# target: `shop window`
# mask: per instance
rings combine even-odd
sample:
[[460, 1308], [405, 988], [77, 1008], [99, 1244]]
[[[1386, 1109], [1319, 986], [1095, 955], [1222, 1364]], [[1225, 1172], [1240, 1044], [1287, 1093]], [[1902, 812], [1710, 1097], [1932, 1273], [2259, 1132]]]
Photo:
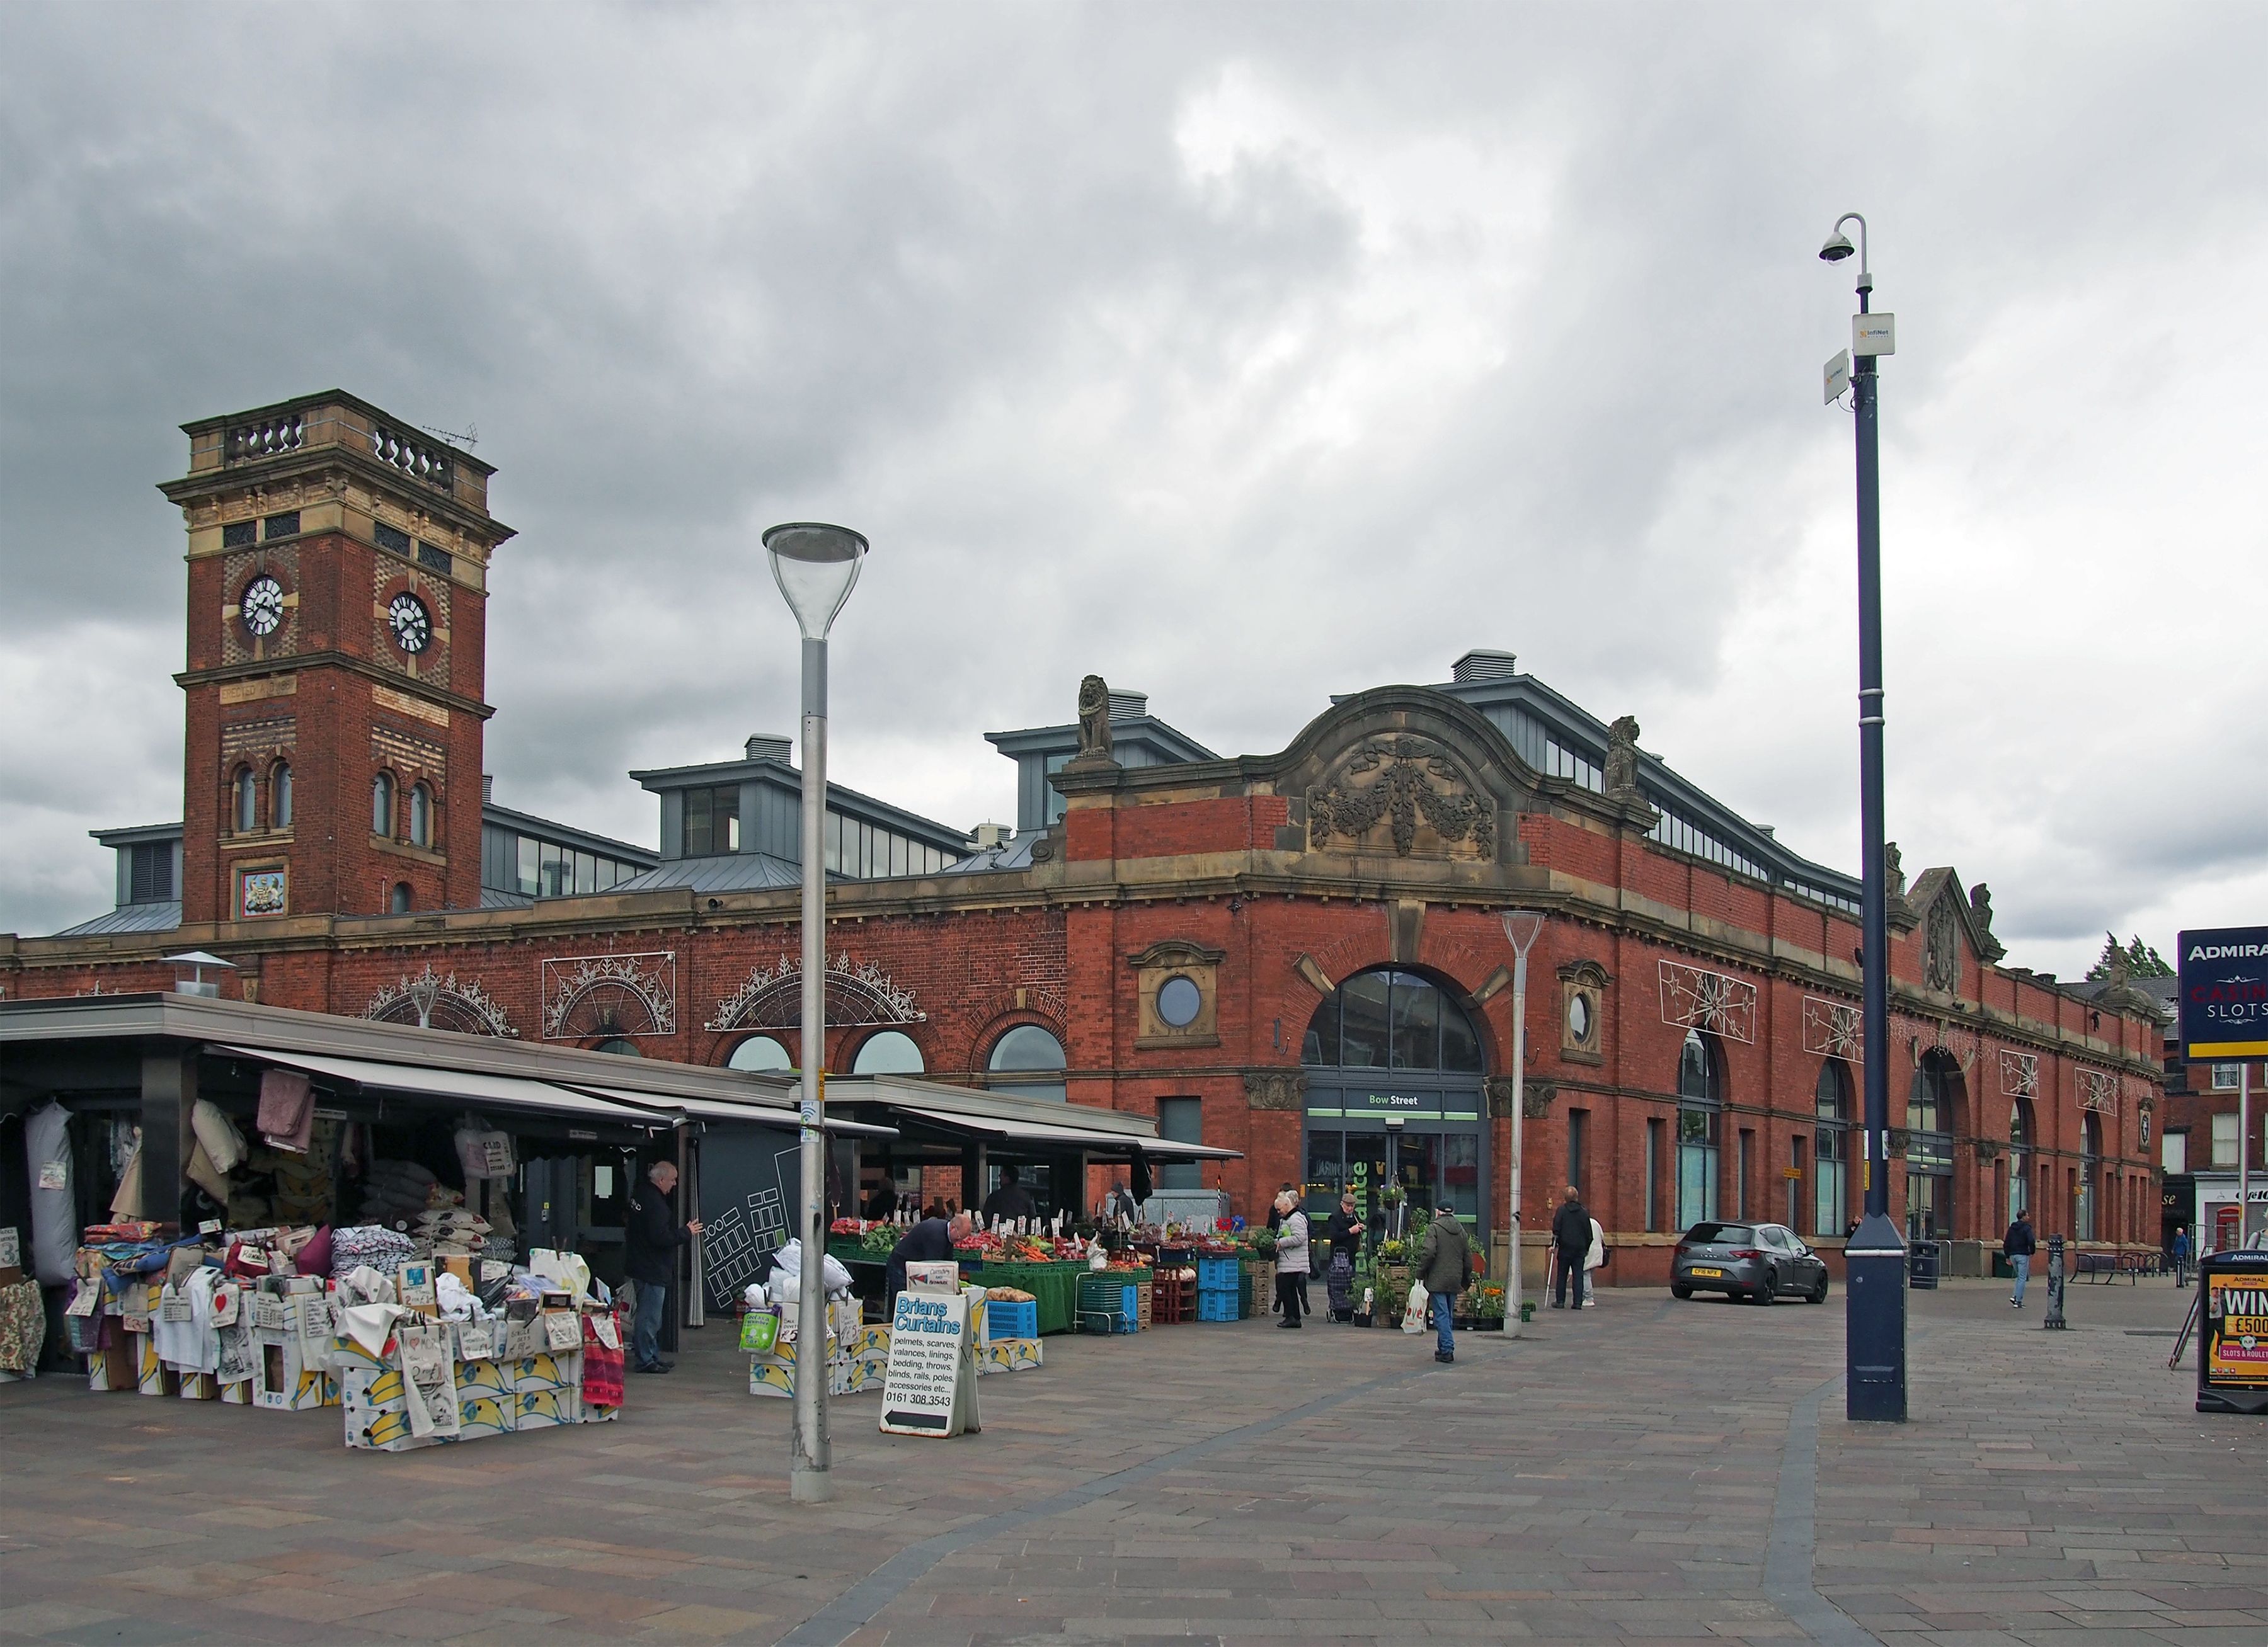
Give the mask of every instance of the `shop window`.
[[727, 1068], [747, 1071], [786, 1070], [794, 1067], [789, 1054], [782, 1041], [768, 1035], [755, 1035], [740, 1041], [733, 1048], [727, 1062]]
[[[1162, 1139], [1183, 1143], [1202, 1143], [1202, 1100], [1193, 1097], [1171, 1097], [1158, 1100], [1158, 1133]], [[1159, 1189], [1192, 1191], [1203, 1188], [1200, 1162], [1160, 1162], [1156, 1174]]]
[[1027, 1024], [1012, 1027], [995, 1043], [987, 1063], [988, 1085], [1027, 1097], [1066, 1102], [1067, 1089], [1064, 1076], [1067, 1062], [1062, 1044], [1053, 1033], [1038, 1025]]
[[373, 835], [390, 839], [394, 830], [394, 783], [390, 774], [381, 771], [374, 777], [372, 794], [372, 832]]
[[422, 782], [413, 785], [409, 797], [409, 839], [411, 845], [427, 849], [431, 844], [432, 805], [430, 790]]
[[395, 883], [391, 889], [389, 902], [389, 913], [395, 915], [406, 914], [412, 911], [414, 901], [413, 888], [407, 881]]
[[868, 1036], [859, 1046], [854, 1058], [851, 1073], [858, 1075], [887, 1074], [920, 1074], [925, 1070], [925, 1063], [918, 1045], [903, 1031], [886, 1029]]
[[288, 762], [278, 762], [273, 770], [271, 777], [271, 815], [273, 825], [277, 829], [289, 828], [292, 824], [293, 804], [293, 783], [291, 769]]

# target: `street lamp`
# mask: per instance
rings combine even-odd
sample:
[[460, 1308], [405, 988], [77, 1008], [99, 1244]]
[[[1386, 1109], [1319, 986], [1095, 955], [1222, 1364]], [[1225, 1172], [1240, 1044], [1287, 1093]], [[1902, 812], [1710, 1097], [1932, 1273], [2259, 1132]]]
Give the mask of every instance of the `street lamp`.
[[[1877, 358], [1894, 348], [1893, 317], [1870, 313], [1873, 286], [1866, 220], [1855, 212], [1840, 217], [1818, 255], [1830, 263], [1851, 258], [1855, 249], [1842, 228], [1855, 221], [1859, 229], [1858, 316], [1853, 319], [1849, 377], [1855, 415], [1861, 782], [1863, 1103], [1865, 1215], [1846, 1246], [1846, 1415], [1852, 1421], [1906, 1422], [1906, 1251], [1888, 1202], [1889, 972], [1885, 851]], [[1837, 361], [1830, 366], [1830, 391], [1837, 385]]]
[[792, 1498], [796, 1502], [823, 1503], [832, 1496], [826, 1406], [828, 1368], [824, 1276], [826, 1162], [823, 1127], [826, 979], [824, 830], [826, 798], [827, 636], [857, 580], [869, 544], [860, 533], [828, 524], [792, 523], [774, 526], [762, 534], [777, 582], [801, 632], [801, 1039], [800, 1168], [802, 1192], [799, 1319], [791, 1469]]
[[1521, 1225], [1522, 1195], [1526, 993], [1528, 954], [1542, 930], [1544, 916], [1538, 912], [1515, 909], [1502, 913], [1502, 925], [1514, 953], [1513, 985], [1513, 1088], [1508, 1173], [1508, 1254], [1504, 1331], [1508, 1338], [1521, 1335]]

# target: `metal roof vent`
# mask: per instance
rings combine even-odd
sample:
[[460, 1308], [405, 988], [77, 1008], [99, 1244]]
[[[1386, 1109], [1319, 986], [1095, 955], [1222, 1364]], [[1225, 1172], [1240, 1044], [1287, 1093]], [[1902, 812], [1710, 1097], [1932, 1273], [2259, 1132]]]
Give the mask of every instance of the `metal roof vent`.
[[1109, 719], [1114, 722], [1125, 721], [1146, 717], [1147, 694], [1127, 690], [1111, 689], [1108, 694], [1109, 704]]
[[1461, 684], [1513, 678], [1517, 673], [1515, 655], [1508, 651], [1476, 649], [1467, 652], [1454, 662], [1452, 672], [1452, 683]]
[[769, 759], [786, 762], [791, 761], [792, 746], [792, 739], [784, 735], [758, 734], [748, 737], [745, 745], [746, 759], [752, 761]]

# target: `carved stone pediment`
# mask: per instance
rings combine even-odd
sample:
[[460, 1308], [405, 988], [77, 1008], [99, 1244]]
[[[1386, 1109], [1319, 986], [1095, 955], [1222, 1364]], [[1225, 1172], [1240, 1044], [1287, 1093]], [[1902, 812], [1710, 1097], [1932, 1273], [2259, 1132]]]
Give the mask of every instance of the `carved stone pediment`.
[[1354, 850], [1494, 861], [1498, 826], [1495, 805], [1448, 745], [1438, 739], [1405, 733], [1365, 739], [1343, 755], [1322, 782], [1310, 785], [1304, 793], [1310, 848], [1351, 847]]
[[[1557, 1096], [1556, 1083], [1531, 1078], [1525, 1082], [1521, 1096], [1523, 1117], [1529, 1120], [1541, 1120], [1549, 1116]], [[1484, 1085], [1488, 1112], [1491, 1118], [1500, 1119], [1510, 1117], [1514, 1097], [1515, 1082], [1510, 1075], [1488, 1077]]]
[[1138, 969], [1203, 966], [1216, 966], [1226, 958], [1226, 951], [1211, 948], [1189, 940], [1169, 938], [1154, 943], [1141, 952], [1128, 958], [1128, 964]]
[[1270, 1111], [1300, 1111], [1303, 1107], [1307, 1081], [1304, 1072], [1287, 1070], [1248, 1070], [1243, 1077], [1249, 1109]]

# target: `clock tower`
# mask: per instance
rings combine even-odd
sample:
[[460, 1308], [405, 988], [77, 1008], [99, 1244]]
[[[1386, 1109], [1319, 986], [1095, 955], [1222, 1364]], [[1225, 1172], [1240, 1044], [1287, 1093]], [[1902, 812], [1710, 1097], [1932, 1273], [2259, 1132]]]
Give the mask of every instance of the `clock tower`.
[[479, 905], [484, 669], [484, 605], [491, 552], [513, 533], [487, 512], [488, 465], [355, 397], [335, 391], [183, 425], [191, 443], [188, 474], [159, 489], [183, 511], [188, 528], [188, 668], [175, 678], [187, 695], [181, 896], [183, 923], [294, 923], [298, 917], [468, 909]]

